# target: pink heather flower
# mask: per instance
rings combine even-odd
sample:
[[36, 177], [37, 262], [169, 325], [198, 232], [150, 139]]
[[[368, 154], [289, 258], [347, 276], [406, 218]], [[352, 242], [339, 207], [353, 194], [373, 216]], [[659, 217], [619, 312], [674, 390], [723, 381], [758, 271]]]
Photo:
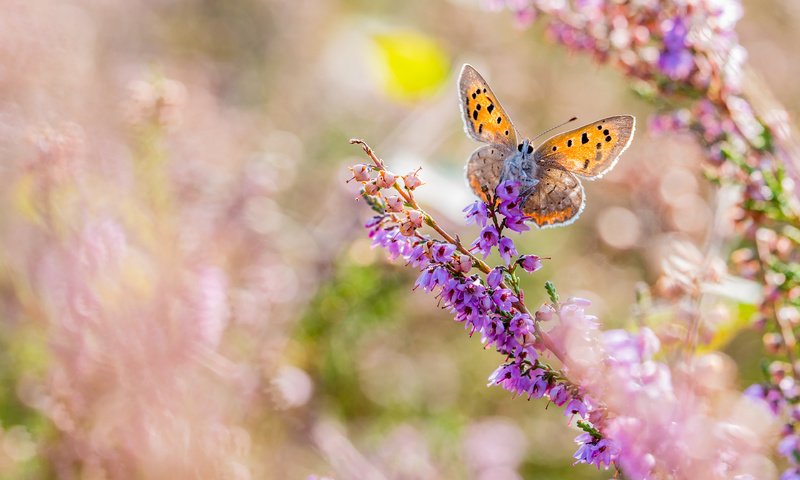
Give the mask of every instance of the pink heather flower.
[[453, 264], [453, 267], [455, 271], [463, 274], [467, 274], [472, 269], [473, 265], [472, 260], [466, 255], [460, 255], [457, 259]]
[[366, 182], [370, 180], [370, 170], [368, 166], [363, 164], [357, 164], [349, 168], [353, 174], [353, 179], [360, 182]]
[[418, 187], [422, 185], [422, 183], [418, 176], [417, 177], [418, 169], [417, 171], [411, 172], [403, 176], [404, 183], [406, 188], [410, 190], [413, 190]]
[[501, 257], [504, 261], [507, 266], [511, 263], [511, 257], [516, 255], [518, 253], [512, 240], [506, 237], [501, 237], [498, 243], [498, 250]]
[[397, 213], [403, 211], [404, 203], [403, 199], [397, 195], [394, 195], [386, 197], [386, 205], [387, 211]]
[[401, 223], [399, 227], [399, 231], [403, 236], [410, 237], [415, 235], [417, 227], [411, 220], [406, 220]]
[[417, 210], [410, 210], [406, 212], [408, 221], [412, 223], [415, 228], [421, 228], [423, 220], [423, 216], [421, 212]]
[[363, 185], [363, 193], [366, 195], [371, 195], [369, 196], [376, 195], [379, 191], [379, 189], [377, 185], [373, 182], [368, 182]]
[[394, 185], [395, 181], [395, 176], [391, 173], [385, 170], [381, 170], [378, 175], [376, 179], [376, 183], [378, 187], [383, 188], [390, 188]]
[[518, 261], [519, 265], [527, 272], [532, 273], [542, 268], [542, 264], [541, 260], [538, 256], [534, 255], [522, 255]]

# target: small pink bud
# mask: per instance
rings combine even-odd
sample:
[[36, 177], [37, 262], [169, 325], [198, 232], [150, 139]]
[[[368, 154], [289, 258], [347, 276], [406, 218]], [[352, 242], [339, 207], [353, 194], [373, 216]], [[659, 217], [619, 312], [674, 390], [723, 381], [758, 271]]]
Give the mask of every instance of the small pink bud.
[[417, 210], [408, 210], [407, 215], [408, 221], [413, 224], [416, 229], [422, 226], [423, 217], [422, 213]]
[[366, 195], [375, 195], [378, 193], [379, 189], [375, 183], [374, 182], [370, 182], [364, 184], [363, 190]]
[[404, 207], [403, 200], [398, 196], [394, 195], [386, 198], [386, 204], [388, 212], [402, 212]]
[[380, 171], [376, 180], [377, 185], [381, 188], [390, 188], [394, 185], [395, 181], [395, 176], [391, 173], [387, 171], [384, 170]]
[[423, 184], [417, 175], [418, 170], [415, 171], [403, 176], [404, 183], [407, 189], [412, 190]]
[[454, 269], [458, 272], [466, 274], [471, 270], [473, 265], [471, 259], [466, 255], [460, 255], [454, 263]]
[[368, 166], [363, 164], [356, 164], [356, 165], [349, 167], [353, 174], [353, 178], [357, 181], [362, 182], [366, 182], [370, 180], [370, 176], [369, 173], [370, 171]]
[[407, 236], [412, 236], [415, 232], [418, 227], [413, 224], [410, 220], [406, 220], [400, 224], [399, 230], [402, 235]]

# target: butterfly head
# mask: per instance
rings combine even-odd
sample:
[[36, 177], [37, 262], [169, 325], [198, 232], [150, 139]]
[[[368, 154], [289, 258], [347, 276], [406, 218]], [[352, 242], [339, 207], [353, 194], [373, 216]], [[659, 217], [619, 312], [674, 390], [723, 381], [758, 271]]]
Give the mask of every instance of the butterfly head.
[[522, 156], [525, 158], [529, 157], [533, 153], [534, 149], [533, 145], [532, 145], [530, 140], [526, 139], [521, 143], [517, 147], [518, 152], [522, 153]]

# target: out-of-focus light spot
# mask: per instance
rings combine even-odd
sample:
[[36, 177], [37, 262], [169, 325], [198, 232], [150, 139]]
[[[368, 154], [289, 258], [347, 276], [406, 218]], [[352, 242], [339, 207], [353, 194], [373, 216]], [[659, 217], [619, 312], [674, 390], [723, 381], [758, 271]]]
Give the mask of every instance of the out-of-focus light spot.
[[641, 230], [640, 222], [634, 213], [625, 208], [619, 207], [611, 207], [604, 210], [599, 216], [597, 222], [597, 226], [598, 232], [602, 240], [611, 247], [623, 250], [633, 247], [640, 238]]
[[385, 406], [415, 404], [420, 398], [421, 387], [416, 365], [407, 356], [388, 350], [384, 345], [372, 344], [361, 357], [359, 363], [359, 377], [364, 394], [377, 404]]
[[659, 188], [659, 192], [663, 200], [668, 204], [672, 204], [676, 198], [682, 195], [697, 192], [698, 186], [697, 180], [691, 172], [682, 168], [673, 168], [665, 172], [661, 180]]
[[25, 461], [31, 459], [36, 453], [36, 445], [27, 429], [23, 426], [13, 426], [4, 433], [2, 441], [2, 448], [4, 453], [14, 461]]
[[711, 220], [711, 212], [705, 200], [699, 195], [692, 193], [685, 193], [673, 199], [672, 203], [673, 209], [671, 213], [671, 219], [674, 226], [680, 230], [691, 233], [700, 232], [708, 228]]
[[269, 234], [277, 231], [283, 226], [283, 214], [275, 201], [268, 197], [264, 196], [259, 196], [250, 199], [245, 206], [244, 218], [246, 223], [253, 231], [263, 234]]
[[401, 100], [412, 101], [428, 97], [437, 92], [440, 87], [448, 77], [450, 65], [443, 49], [435, 40], [418, 32], [408, 31], [396, 31], [373, 35], [375, 48], [375, 65], [386, 93]]
[[[490, 472], [505, 472], [504, 476], [492, 476], [492, 478], [520, 478], [513, 476], [515, 470], [521, 462], [526, 452], [527, 446], [527, 440], [523, 432], [515, 423], [503, 418], [493, 418], [476, 422], [468, 427], [463, 438], [462, 451], [464, 461], [475, 474], [476, 478], [491, 478], [484, 475]], [[507, 476], [510, 472], [511, 476]]]
[[307, 403], [311, 398], [313, 391], [313, 382], [306, 372], [294, 366], [285, 365], [279, 368], [277, 375], [272, 379], [272, 384], [279, 396], [278, 401], [280, 407], [285, 409], [298, 407]]

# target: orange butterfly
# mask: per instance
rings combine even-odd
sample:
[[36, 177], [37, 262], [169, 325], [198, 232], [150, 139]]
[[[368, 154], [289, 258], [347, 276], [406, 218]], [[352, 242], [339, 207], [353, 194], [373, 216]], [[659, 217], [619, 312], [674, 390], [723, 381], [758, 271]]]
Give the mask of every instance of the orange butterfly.
[[515, 127], [484, 79], [472, 66], [464, 64], [459, 79], [460, 104], [467, 134], [474, 139], [488, 144], [477, 149], [469, 158], [466, 169], [469, 184], [477, 196], [487, 201], [485, 190], [493, 193], [501, 181], [511, 180], [520, 182], [523, 213], [541, 227], [568, 225], [578, 218], [585, 205], [584, 190], [576, 175], [592, 180], [599, 178], [612, 169], [633, 138], [635, 127], [635, 117], [628, 115], [608, 117], [559, 135], [553, 136], [534, 149], [531, 140], [525, 139], [519, 144]]

